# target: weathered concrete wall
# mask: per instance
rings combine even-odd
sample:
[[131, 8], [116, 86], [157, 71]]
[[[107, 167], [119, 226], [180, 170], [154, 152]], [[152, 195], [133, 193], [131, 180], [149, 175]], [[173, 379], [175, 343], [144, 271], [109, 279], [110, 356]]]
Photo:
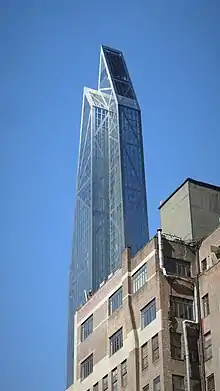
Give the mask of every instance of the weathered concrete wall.
[[[121, 364], [126, 358], [128, 369], [128, 386], [122, 389], [126, 391], [139, 391], [141, 385], [146, 385], [146, 372], [142, 377], [142, 372], [136, 363], [140, 364], [139, 355], [141, 351], [141, 346], [161, 330], [161, 305], [159, 291], [159, 285], [158, 274], [156, 271], [157, 263], [157, 241], [154, 237], [134, 258], [129, 259], [129, 250], [125, 250], [123, 255], [122, 268], [111, 277], [77, 313], [77, 356], [76, 381], [74, 385], [70, 387], [70, 390], [85, 391], [92, 388], [98, 381], [100, 390], [102, 379], [105, 375], [109, 374], [109, 389], [111, 389], [111, 371], [117, 367], [118, 371], [118, 384], [119, 390], [121, 385]], [[147, 327], [141, 331], [140, 316], [140, 310], [154, 298], [156, 299], [156, 306], [157, 312], [156, 319]], [[132, 289], [132, 276], [145, 262], [147, 265], [147, 281], [137, 292], [133, 294]], [[123, 289], [123, 304], [113, 314], [109, 316], [108, 311], [108, 299], [121, 285]], [[123, 327], [123, 347], [116, 352], [112, 357], [109, 353], [109, 337], [121, 327]], [[81, 382], [80, 377], [80, 363], [93, 352], [93, 373]], [[82, 343], [80, 340], [80, 333], [81, 325], [93, 312], [93, 332]], [[160, 374], [160, 359], [156, 364], [149, 363], [151, 369], [148, 375], [156, 377]], [[162, 355], [162, 346], [160, 342], [161, 357]], [[149, 355], [151, 351], [149, 346]]]
[[185, 240], [192, 239], [192, 232], [190, 212], [189, 193], [189, 184], [187, 181], [166, 203], [160, 207], [160, 213], [161, 227], [164, 233], [172, 234], [176, 236], [180, 237]]
[[[203, 317], [202, 322], [203, 332], [204, 334], [209, 331], [211, 331], [212, 345], [212, 358], [205, 362], [206, 374], [206, 378], [214, 372], [215, 380], [215, 389], [220, 390], [220, 318], [220, 260], [217, 260], [215, 256], [212, 252], [212, 246], [220, 247], [220, 226], [203, 242], [200, 251], [200, 258], [201, 262], [205, 257], [207, 260], [207, 271], [201, 273], [199, 280], [200, 288], [201, 301], [202, 317]], [[210, 313], [208, 316], [204, 317], [202, 297], [208, 293], [209, 301]]]
[[[125, 391], [140, 391], [148, 383], [153, 390], [153, 380], [159, 375], [161, 382], [161, 391], [172, 391], [172, 374], [185, 376], [186, 370], [184, 356], [185, 352], [182, 336], [181, 359], [172, 359], [170, 347], [170, 327], [175, 324], [171, 322], [170, 313], [170, 296], [179, 296], [183, 298], [193, 299], [192, 279], [168, 278], [159, 269], [157, 239], [153, 238], [134, 258], [130, 259], [128, 248], [123, 255], [122, 268], [111, 277], [77, 313], [76, 327], [78, 336], [77, 347], [77, 381], [68, 391], [83, 391], [92, 390], [93, 385], [99, 382], [99, 389], [102, 389], [101, 383], [104, 376], [108, 375], [109, 389], [111, 391], [111, 371], [117, 367], [118, 373], [118, 388], [121, 389], [121, 364], [126, 358], [127, 362], [128, 386], [122, 389]], [[220, 263], [218, 262], [200, 276], [201, 297], [208, 292], [210, 296], [210, 314], [203, 322], [204, 331], [208, 331], [211, 327], [213, 342], [213, 357], [206, 365], [206, 376], [215, 372], [216, 382], [216, 389], [220, 389], [218, 367], [220, 363], [220, 335], [219, 331], [220, 317], [219, 291]], [[164, 256], [180, 259], [193, 263], [195, 262], [195, 252], [183, 243], [177, 240], [169, 240], [163, 238]], [[141, 309], [154, 298], [156, 299], [156, 319], [142, 330], [141, 325]], [[147, 266], [147, 280], [137, 292], [133, 293], [132, 288], [132, 276], [145, 262]], [[108, 299], [121, 285], [123, 289], [123, 304], [112, 315], [108, 315]], [[109, 337], [122, 326], [123, 328], [123, 347], [110, 357], [109, 350]], [[207, 257], [213, 246], [220, 245], [220, 227], [212, 235], [203, 242], [200, 251], [200, 257]], [[81, 382], [80, 375], [80, 364], [90, 353], [94, 353], [94, 363], [93, 372]], [[81, 324], [93, 312], [94, 328], [92, 333], [85, 341], [81, 342], [79, 337]], [[152, 363], [152, 337], [158, 333], [159, 342], [159, 359]], [[143, 371], [141, 367], [141, 347], [148, 342], [148, 368]], [[182, 333], [182, 319], [176, 318], [176, 332]]]
[[206, 237], [211, 234], [214, 229], [220, 224], [220, 189], [204, 184], [198, 183], [188, 180], [161, 206], [160, 211], [161, 227], [164, 233], [172, 234], [185, 240], [199, 239]]
[[211, 234], [213, 230], [217, 228], [220, 222], [220, 191], [215, 190], [211, 188], [205, 187], [200, 186], [189, 182], [189, 190], [190, 200], [192, 227], [193, 238], [202, 238], [207, 236]]

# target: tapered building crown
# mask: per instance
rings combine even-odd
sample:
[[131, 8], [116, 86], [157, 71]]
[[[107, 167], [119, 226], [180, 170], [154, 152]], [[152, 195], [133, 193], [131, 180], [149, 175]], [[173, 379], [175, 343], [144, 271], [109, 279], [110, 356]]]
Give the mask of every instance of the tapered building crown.
[[125, 247], [130, 246], [132, 256], [141, 249], [149, 239], [145, 179], [141, 119], [141, 112], [122, 52], [105, 46], [101, 46], [98, 85], [98, 90], [84, 88], [82, 111], [77, 179], [72, 258], [70, 270], [68, 352], [67, 387], [73, 383], [73, 319], [75, 310], [84, 302], [85, 298], [84, 290], [97, 290], [101, 282], [108, 278], [109, 274], [121, 267], [122, 253]]

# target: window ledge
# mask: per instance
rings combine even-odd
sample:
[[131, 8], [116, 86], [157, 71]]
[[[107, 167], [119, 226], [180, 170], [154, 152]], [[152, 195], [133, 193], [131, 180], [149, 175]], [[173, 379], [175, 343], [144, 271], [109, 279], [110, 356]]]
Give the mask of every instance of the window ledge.
[[108, 315], [108, 320], [114, 317], [115, 315], [116, 317], [116, 314], [120, 311], [123, 306], [123, 305], [124, 304], [120, 305], [121, 306], [117, 308], [113, 313], [109, 314]]
[[211, 359], [212, 359], [213, 356], [211, 356], [209, 357], [204, 359], [205, 362], [207, 362]]
[[134, 296], [139, 293], [140, 293], [140, 289], [141, 290], [146, 286], [147, 282], [147, 280], [139, 289], [134, 292], [132, 288], [132, 296]]

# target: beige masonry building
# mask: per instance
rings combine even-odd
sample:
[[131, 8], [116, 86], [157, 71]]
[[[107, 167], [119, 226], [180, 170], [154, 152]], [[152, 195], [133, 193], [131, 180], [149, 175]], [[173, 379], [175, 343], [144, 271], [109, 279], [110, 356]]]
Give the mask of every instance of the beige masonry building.
[[[70, 387], [68, 391], [127, 390], [132, 391], [147, 390], [160, 391], [177, 391], [188, 390], [187, 375], [187, 361], [189, 365], [190, 385], [193, 391], [204, 389], [209, 391], [220, 390], [220, 376], [219, 372], [220, 364], [220, 318], [219, 305], [220, 289], [219, 282], [220, 264], [218, 256], [218, 247], [220, 243], [220, 228], [218, 228], [203, 242], [200, 249], [199, 272], [199, 284], [201, 311], [201, 321], [203, 337], [203, 351], [200, 350], [199, 326], [188, 323], [183, 320], [196, 321], [196, 306], [200, 308], [195, 296], [195, 270], [196, 255], [194, 247], [179, 240], [158, 233], [159, 239], [155, 236], [133, 259], [129, 259], [129, 249], [124, 251], [122, 268], [109, 278], [75, 315], [75, 384]], [[189, 353], [186, 358], [186, 341], [186, 336]], [[184, 323], [186, 323], [186, 335], [184, 336]], [[162, 244], [160, 247], [160, 236]]]
[[[88, 301], [75, 313], [74, 374], [75, 382], [67, 391], [185, 391], [220, 391], [220, 226], [217, 226], [219, 188], [189, 179], [160, 206], [162, 228], [166, 227], [169, 232], [165, 234], [161, 229], [134, 258], [130, 258], [129, 249], [124, 250], [122, 268], [118, 270], [100, 285], [100, 289], [92, 295], [88, 295]], [[195, 232], [205, 232], [204, 222], [207, 217], [210, 224], [205, 239], [197, 238]], [[191, 199], [197, 191], [200, 198]], [[181, 214], [185, 215], [181, 229]], [[167, 220], [174, 211], [171, 222]], [[203, 209], [200, 215], [198, 208]], [[217, 227], [211, 234], [213, 228]], [[186, 209], [188, 214], [186, 219]]]
[[200, 249], [200, 262], [201, 272], [199, 278], [201, 313], [201, 326], [204, 339], [204, 347], [205, 369], [206, 378], [208, 379], [208, 385], [211, 384], [210, 388], [207, 388], [207, 391], [211, 390], [220, 391], [220, 226], [207, 238], [203, 242]]

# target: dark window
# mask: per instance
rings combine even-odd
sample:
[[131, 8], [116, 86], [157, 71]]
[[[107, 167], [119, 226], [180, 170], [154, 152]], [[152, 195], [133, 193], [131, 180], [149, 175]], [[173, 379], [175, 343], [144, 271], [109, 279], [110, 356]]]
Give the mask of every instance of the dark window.
[[207, 260], [208, 259], [204, 258], [201, 263], [202, 272], [206, 271], [207, 269]]
[[98, 383], [96, 383], [93, 387], [93, 391], [98, 391]]
[[176, 264], [176, 269], [177, 275], [184, 277], [191, 277], [191, 266], [189, 262], [183, 261], [177, 261]]
[[158, 334], [157, 334], [153, 337], [152, 338], [152, 362], [154, 362], [159, 359], [159, 341]]
[[191, 275], [191, 266], [190, 262], [185, 261], [180, 259], [165, 257], [164, 261], [164, 265], [168, 273], [178, 275], [184, 277], [190, 277]]
[[156, 300], [154, 299], [144, 307], [141, 311], [141, 329], [145, 328], [148, 324], [150, 324], [155, 318], [156, 320]]
[[181, 334], [176, 332], [171, 332], [170, 334], [171, 352], [171, 357], [174, 359], [181, 359]]
[[190, 361], [193, 362], [197, 363], [199, 361], [198, 354], [197, 338], [192, 336], [190, 336], [188, 337], [189, 353], [190, 357]]
[[122, 287], [120, 287], [109, 299], [109, 315], [113, 314], [122, 304]]
[[125, 361], [121, 363], [121, 386], [124, 387], [127, 385], [127, 360], [125, 360]]
[[133, 293], [134, 293], [140, 289], [145, 283], [147, 278], [147, 273], [146, 264], [145, 264], [132, 276], [133, 288]]
[[153, 380], [153, 391], [161, 391], [160, 378], [160, 376], [159, 376]]
[[142, 366], [142, 370], [144, 370], [148, 368], [148, 343], [145, 343], [141, 348], [141, 356]]
[[203, 305], [203, 313], [204, 317], [208, 316], [210, 312], [209, 301], [209, 296], [207, 293], [204, 297], [203, 295], [202, 301]]
[[112, 376], [112, 391], [118, 391], [118, 379], [117, 372], [117, 368], [116, 368], [114, 369], [113, 369], [111, 374]]
[[171, 299], [171, 303], [172, 315], [175, 317], [183, 319], [193, 320], [193, 301], [188, 299], [183, 298], [174, 296], [172, 296]]
[[207, 391], [215, 391], [215, 384], [214, 373], [210, 375], [207, 379]]
[[[191, 380], [192, 391], [201, 391], [201, 386], [200, 381], [193, 380], [192, 382]], [[193, 381], [193, 385], [192, 383]]]
[[149, 391], [149, 384], [147, 384], [147, 385], [143, 387], [143, 391]]
[[103, 376], [102, 383], [102, 391], [107, 391], [108, 389], [108, 376], [107, 374], [104, 378]]
[[82, 323], [81, 328], [81, 341], [85, 340], [92, 332], [93, 330], [93, 315], [91, 315], [86, 321]]
[[84, 360], [81, 364], [81, 380], [83, 380], [90, 375], [93, 371], [93, 354], [92, 354]]
[[173, 391], [183, 391], [185, 390], [184, 385], [184, 377], [182, 376], [172, 375], [172, 379]]
[[206, 362], [208, 360], [212, 357], [212, 346], [211, 333], [210, 331], [208, 332], [204, 335], [204, 346], [205, 352], [204, 350], [205, 357]]
[[133, 99], [135, 98], [133, 90], [131, 83], [125, 82], [119, 80], [115, 80], [116, 90], [117, 88], [117, 93], [122, 96], [124, 96], [128, 98]]
[[123, 80], [129, 80], [128, 77], [123, 59], [121, 53], [116, 52], [107, 50], [105, 50], [105, 52], [107, 56], [107, 58], [113, 78], [115, 78]]
[[110, 355], [112, 355], [118, 351], [123, 345], [123, 333], [122, 328], [120, 329], [110, 337], [109, 342], [110, 340]]

